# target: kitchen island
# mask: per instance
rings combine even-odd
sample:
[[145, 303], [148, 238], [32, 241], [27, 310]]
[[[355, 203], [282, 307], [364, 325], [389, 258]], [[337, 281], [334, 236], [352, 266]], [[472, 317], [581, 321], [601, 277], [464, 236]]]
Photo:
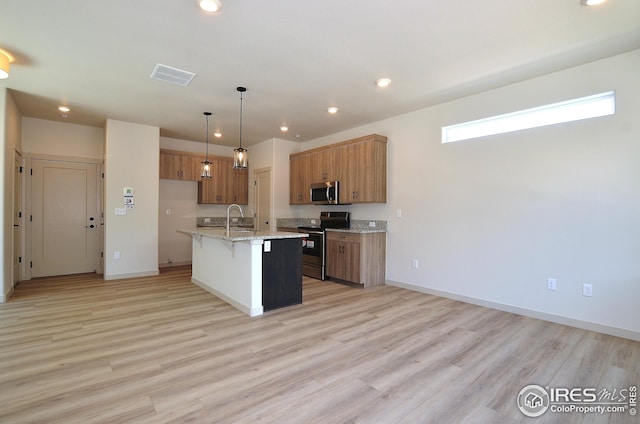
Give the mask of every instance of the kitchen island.
[[260, 231], [241, 228], [228, 230], [220, 228], [195, 228], [177, 230], [192, 237], [192, 282], [230, 304], [251, 317], [260, 315], [267, 310], [302, 302], [302, 247], [301, 238], [308, 236], [307, 234], [273, 231]]

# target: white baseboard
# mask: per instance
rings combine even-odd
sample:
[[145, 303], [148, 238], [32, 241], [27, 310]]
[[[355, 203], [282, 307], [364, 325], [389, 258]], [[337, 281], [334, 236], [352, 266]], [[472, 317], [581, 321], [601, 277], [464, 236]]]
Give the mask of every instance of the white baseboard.
[[407, 283], [399, 282], [391, 280], [386, 280], [387, 285], [393, 286], [446, 298], [498, 310], [565, 325], [619, 337], [640, 341], [640, 332], [589, 322], [562, 316], [548, 313], [485, 300], [428, 288]]
[[213, 288], [193, 277], [192, 276], [191, 282], [226, 302], [242, 312], [252, 317], [264, 314], [264, 309], [262, 305], [259, 307], [252, 308], [242, 304], [235, 300], [221, 293]]
[[104, 280], [110, 280], [123, 279], [141, 277], [152, 276], [159, 275], [159, 271], [157, 268], [156, 270], [137, 272], [132, 273], [114, 274], [108, 274], [110, 275], [104, 274], [103, 276]]
[[13, 285], [12, 285], [7, 293], [0, 295], [0, 303], [6, 303], [9, 299], [13, 293], [14, 291], [15, 286]]
[[193, 263], [190, 261], [182, 261], [180, 262], [176, 262], [166, 263], [168, 262], [163, 263], [159, 263], [158, 267], [161, 268], [175, 267], [182, 266], [190, 265]]

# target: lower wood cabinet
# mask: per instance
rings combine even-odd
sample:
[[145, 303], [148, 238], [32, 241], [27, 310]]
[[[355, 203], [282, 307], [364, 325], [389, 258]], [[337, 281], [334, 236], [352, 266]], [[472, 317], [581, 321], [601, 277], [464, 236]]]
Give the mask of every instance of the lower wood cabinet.
[[385, 284], [386, 266], [386, 233], [382, 232], [363, 233], [334, 231], [328, 230], [326, 234], [326, 274], [330, 278], [363, 285], [365, 288]]

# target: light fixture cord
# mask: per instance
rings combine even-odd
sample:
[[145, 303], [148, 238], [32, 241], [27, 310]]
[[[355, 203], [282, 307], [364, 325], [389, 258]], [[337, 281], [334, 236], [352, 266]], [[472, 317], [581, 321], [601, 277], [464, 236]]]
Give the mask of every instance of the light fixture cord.
[[239, 134], [240, 144], [240, 148], [242, 148], [242, 133], [243, 113], [243, 92], [241, 92], [240, 103], [240, 127]]
[[205, 159], [208, 163], [208, 144], [209, 126], [209, 115], [206, 115], [206, 154]]

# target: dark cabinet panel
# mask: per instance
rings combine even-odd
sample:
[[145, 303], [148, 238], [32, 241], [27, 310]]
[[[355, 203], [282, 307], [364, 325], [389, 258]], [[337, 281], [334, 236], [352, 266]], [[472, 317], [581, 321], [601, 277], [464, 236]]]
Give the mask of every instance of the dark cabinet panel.
[[279, 239], [267, 240], [270, 244], [270, 251], [266, 252], [263, 244], [262, 265], [262, 300], [264, 311], [302, 303], [302, 242], [300, 238], [292, 239]]

